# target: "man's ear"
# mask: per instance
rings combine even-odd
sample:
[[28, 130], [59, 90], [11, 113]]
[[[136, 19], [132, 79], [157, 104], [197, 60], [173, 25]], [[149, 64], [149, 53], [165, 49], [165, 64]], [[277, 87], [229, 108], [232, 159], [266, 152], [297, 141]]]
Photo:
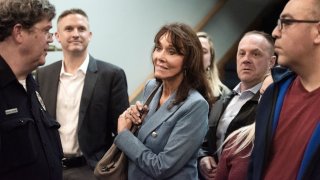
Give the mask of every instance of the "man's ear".
[[92, 32], [90, 31], [89, 41], [91, 41], [92, 36]]
[[320, 44], [320, 22], [316, 24], [316, 28], [315, 33], [316, 35], [314, 41], [315, 44]]
[[274, 56], [271, 56], [269, 67], [269, 69], [273, 68], [275, 65], [277, 56], [276, 58], [275, 54]]
[[58, 42], [60, 43], [59, 34], [58, 32], [55, 32], [54, 35]]
[[24, 38], [23, 32], [23, 28], [21, 24], [17, 24], [13, 26], [12, 31], [12, 36], [15, 41], [19, 43], [22, 43], [23, 41], [23, 36]]

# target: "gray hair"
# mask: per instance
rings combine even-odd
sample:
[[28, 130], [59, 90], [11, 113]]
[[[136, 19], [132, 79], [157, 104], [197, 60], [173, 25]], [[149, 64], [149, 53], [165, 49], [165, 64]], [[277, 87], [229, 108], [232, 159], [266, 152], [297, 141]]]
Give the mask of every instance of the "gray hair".
[[4, 40], [7, 37], [11, 35], [13, 27], [17, 24], [21, 24], [23, 28], [29, 29], [35, 24], [43, 20], [43, 19], [47, 19], [51, 21], [56, 15], [55, 8], [48, 0], [0, 0], [0, 42]]

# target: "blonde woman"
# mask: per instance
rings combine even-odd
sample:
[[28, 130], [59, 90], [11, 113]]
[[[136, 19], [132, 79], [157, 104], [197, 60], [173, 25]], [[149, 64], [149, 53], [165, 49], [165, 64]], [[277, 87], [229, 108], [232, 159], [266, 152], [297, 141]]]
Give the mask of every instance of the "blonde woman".
[[197, 35], [201, 43], [203, 51], [203, 62], [205, 71], [206, 71], [213, 94], [217, 101], [222, 95], [228, 94], [230, 92], [229, 88], [224, 85], [221, 81], [219, 77], [219, 74], [217, 66], [215, 62], [215, 54], [213, 42], [209, 35], [205, 32], [198, 32]]
[[217, 168], [216, 180], [242, 180], [246, 179], [247, 175], [249, 160], [253, 146], [253, 142], [255, 133], [255, 122], [253, 124], [243, 127], [235, 131], [225, 140], [224, 144], [224, 148], [220, 159]]

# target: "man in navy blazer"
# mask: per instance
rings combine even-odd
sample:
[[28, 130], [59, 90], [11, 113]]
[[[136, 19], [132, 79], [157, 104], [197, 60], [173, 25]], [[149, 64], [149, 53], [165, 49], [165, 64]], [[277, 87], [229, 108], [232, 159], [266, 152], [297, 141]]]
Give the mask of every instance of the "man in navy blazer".
[[62, 47], [63, 51], [63, 60], [39, 69], [36, 74], [43, 100], [48, 112], [55, 117], [61, 125], [59, 131], [62, 143], [64, 156], [63, 163], [64, 168], [63, 175], [63, 179], [94, 179], [93, 170], [96, 164], [102, 157], [111, 145], [113, 141], [116, 130], [116, 124], [118, 117], [129, 105], [128, 98], [126, 77], [124, 71], [120, 68], [114, 65], [96, 59], [89, 55], [87, 48], [91, 38], [92, 34], [89, 28], [88, 18], [85, 12], [80, 9], [71, 9], [63, 12], [58, 19], [58, 28], [55, 35]]

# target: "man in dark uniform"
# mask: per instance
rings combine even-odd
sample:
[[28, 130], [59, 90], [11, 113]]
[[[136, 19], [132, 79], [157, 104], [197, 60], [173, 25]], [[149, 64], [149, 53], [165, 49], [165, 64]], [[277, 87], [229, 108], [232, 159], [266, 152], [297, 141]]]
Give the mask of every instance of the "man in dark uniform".
[[61, 143], [57, 129], [61, 126], [49, 116], [38, 92], [38, 87], [30, 73], [40, 65], [45, 63], [45, 58], [49, 45], [52, 41], [52, 35], [49, 31], [52, 27], [51, 21], [55, 15], [55, 7], [46, 0], [0, 0], [0, 180], [30, 179], [35, 180], [62, 180], [62, 167], [61, 163], [62, 153]]

